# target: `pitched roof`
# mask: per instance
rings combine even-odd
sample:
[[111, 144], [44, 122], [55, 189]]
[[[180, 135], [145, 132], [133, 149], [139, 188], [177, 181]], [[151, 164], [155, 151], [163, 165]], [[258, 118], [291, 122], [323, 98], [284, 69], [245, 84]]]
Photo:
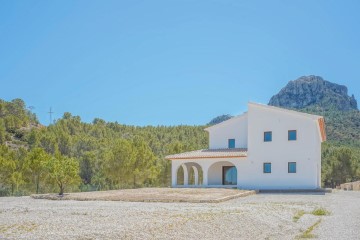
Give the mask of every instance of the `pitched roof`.
[[207, 131], [213, 128], [216, 128], [223, 125], [231, 122], [239, 118], [247, 117], [247, 112], [244, 112], [243, 114], [236, 116], [233, 117], [229, 119], [213, 125], [206, 128], [203, 130]]
[[[248, 102], [248, 106], [251, 106], [260, 107], [264, 109], [273, 110], [282, 112], [290, 114], [304, 117], [309, 118], [313, 120], [317, 120], [324, 117], [322, 117], [322, 116], [300, 112], [295, 110], [291, 110], [279, 107], [268, 105], [257, 103], [252, 102]], [[214, 125], [208, 127], [203, 130], [207, 131], [213, 128], [216, 128], [231, 122], [239, 118], [246, 117], [247, 117], [248, 112], [244, 112], [243, 114], [233, 117], [227, 120]]]
[[247, 149], [243, 148], [236, 148], [228, 149], [230, 148], [226, 148], [222, 149], [204, 149], [176, 154], [166, 156], [165, 158], [169, 160], [186, 159], [190, 159], [209, 158], [230, 158], [247, 157]]
[[310, 114], [294, 110], [290, 110], [285, 108], [268, 105], [258, 103], [250, 102], [248, 103], [249, 107], [250, 105], [260, 107], [271, 110], [275, 110], [291, 114], [295, 114], [296, 115], [310, 118], [314, 120], [316, 120], [320, 118], [322, 118], [323, 117], [318, 115], [312, 114]]

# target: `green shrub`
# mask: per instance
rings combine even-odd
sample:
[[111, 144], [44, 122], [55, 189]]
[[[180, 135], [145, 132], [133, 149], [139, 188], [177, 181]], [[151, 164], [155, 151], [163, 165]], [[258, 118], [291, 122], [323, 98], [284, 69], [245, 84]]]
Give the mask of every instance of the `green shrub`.
[[316, 216], [322, 216], [329, 215], [330, 213], [330, 212], [323, 208], [318, 208], [314, 210], [310, 213]]

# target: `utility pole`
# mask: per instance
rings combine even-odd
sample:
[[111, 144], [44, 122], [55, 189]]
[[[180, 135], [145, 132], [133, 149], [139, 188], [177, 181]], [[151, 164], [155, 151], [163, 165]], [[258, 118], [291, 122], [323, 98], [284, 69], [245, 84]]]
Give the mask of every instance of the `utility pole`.
[[53, 124], [52, 123], [52, 114], [55, 112], [52, 112], [52, 108], [50, 106], [50, 111], [48, 113], [50, 117], [50, 121], [49, 125]]

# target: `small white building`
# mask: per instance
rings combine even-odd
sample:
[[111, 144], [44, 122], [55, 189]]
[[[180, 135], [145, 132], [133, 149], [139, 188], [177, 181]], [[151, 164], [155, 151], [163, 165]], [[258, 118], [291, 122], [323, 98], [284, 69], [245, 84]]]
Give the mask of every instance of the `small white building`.
[[[235, 187], [243, 189], [316, 189], [321, 188], [321, 143], [326, 140], [325, 123], [323, 117], [255, 103], [248, 103], [248, 112], [204, 129], [209, 132], [209, 149], [205, 149], [166, 156], [166, 159], [172, 160], [172, 187], [187, 187], [191, 186], [202, 187]], [[183, 171], [182, 186], [178, 182], [180, 167]], [[192, 177], [189, 182], [190, 172]]]

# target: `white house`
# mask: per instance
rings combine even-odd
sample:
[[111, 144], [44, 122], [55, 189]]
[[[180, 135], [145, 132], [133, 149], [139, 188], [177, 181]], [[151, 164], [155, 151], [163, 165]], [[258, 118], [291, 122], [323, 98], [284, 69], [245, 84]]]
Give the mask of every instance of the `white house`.
[[323, 117], [255, 103], [248, 103], [248, 112], [241, 115], [205, 129], [209, 134], [209, 149], [205, 149], [166, 156], [166, 158], [172, 161], [172, 187], [181, 187], [177, 182], [178, 178], [179, 168], [182, 168], [184, 177], [182, 187], [189, 187], [189, 173], [192, 172], [192, 185], [200, 187], [235, 187], [243, 189], [316, 189], [321, 187], [321, 143], [326, 140], [325, 125]]

